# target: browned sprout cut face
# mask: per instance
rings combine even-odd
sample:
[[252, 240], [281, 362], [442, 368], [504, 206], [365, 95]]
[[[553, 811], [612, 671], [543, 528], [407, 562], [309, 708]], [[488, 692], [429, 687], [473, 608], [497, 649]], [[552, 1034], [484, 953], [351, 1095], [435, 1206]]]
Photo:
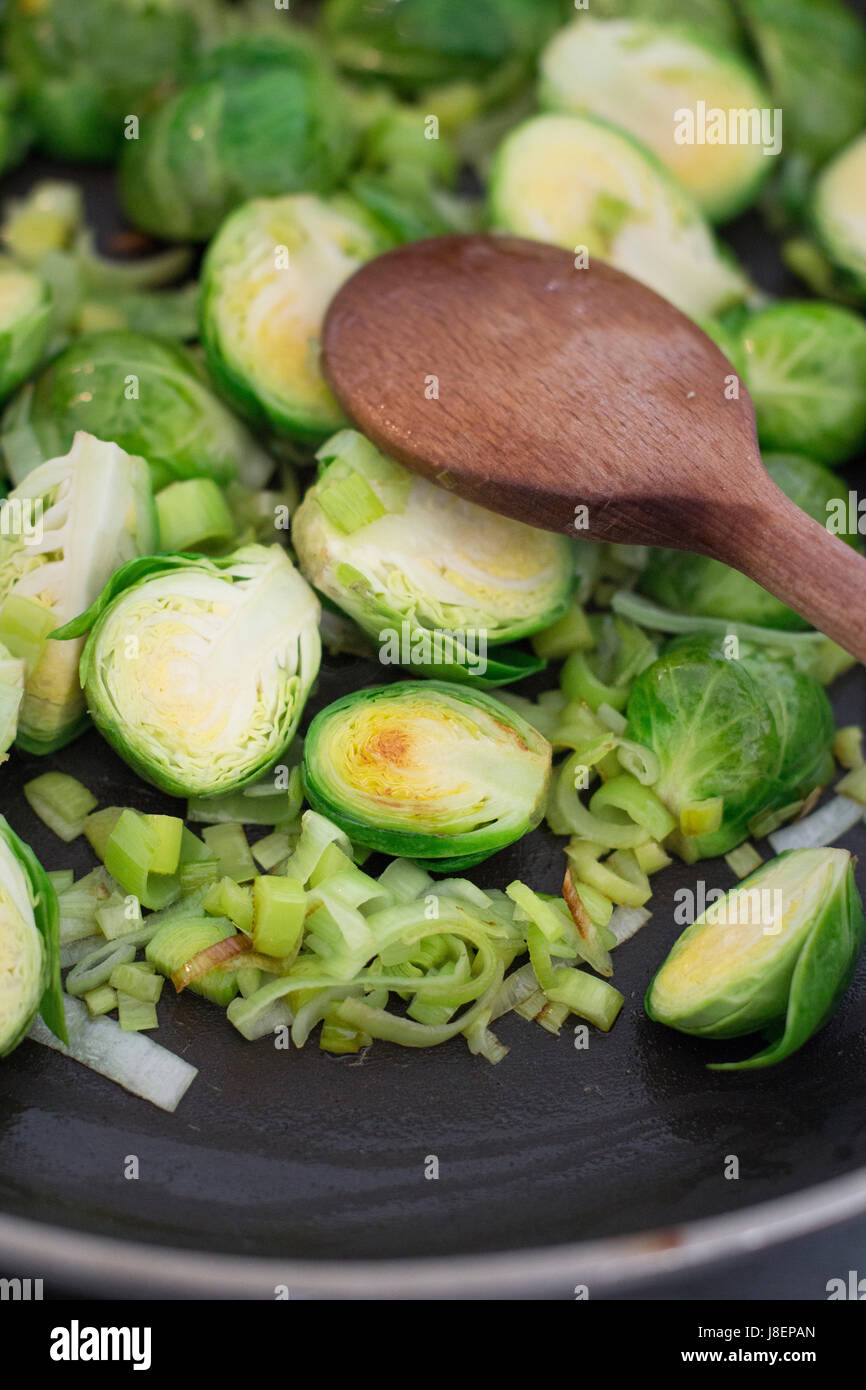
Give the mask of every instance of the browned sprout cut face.
[[480, 861], [536, 826], [543, 813], [552, 751], [546, 740], [513, 712], [486, 694], [442, 682], [406, 682], [356, 692], [335, 702], [314, 718], [305, 741], [304, 777], [309, 802], [358, 842], [387, 853], [407, 855], [442, 871]]

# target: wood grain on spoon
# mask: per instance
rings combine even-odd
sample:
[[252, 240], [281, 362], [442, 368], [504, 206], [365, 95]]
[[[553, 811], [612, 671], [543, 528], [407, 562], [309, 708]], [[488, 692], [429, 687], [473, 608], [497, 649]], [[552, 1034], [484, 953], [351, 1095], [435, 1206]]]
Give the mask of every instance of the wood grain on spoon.
[[752, 401], [726, 357], [692, 321], [648, 288], [599, 261], [578, 269], [570, 252], [522, 239], [476, 235], [439, 238], [402, 246], [366, 264], [339, 291], [326, 315], [322, 343], [324, 371], [343, 407], [359, 429], [391, 457], [465, 498], [535, 526], [599, 540], [674, 547], [712, 555], [748, 575], [866, 662], [866, 560], [793, 504], [769, 478], [759, 456]]

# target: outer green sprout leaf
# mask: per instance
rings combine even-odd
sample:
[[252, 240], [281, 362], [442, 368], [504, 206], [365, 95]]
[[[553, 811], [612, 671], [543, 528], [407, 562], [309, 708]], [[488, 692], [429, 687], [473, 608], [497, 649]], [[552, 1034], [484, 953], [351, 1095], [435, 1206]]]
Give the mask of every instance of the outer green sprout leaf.
[[[810, 205], [810, 222], [819, 246], [812, 248], [815, 270], [806, 276], [815, 289], [849, 294], [858, 301], [866, 298], [866, 132], [839, 152], [821, 172], [816, 182]], [[806, 272], [808, 267], [802, 260], [794, 260], [794, 268]]]
[[21, 108], [19, 83], [9, 74], [0, 72], [0, 172], [6, 172], [22, 161], [32, 141], [34, 133], [31, 121]]
[[21, 83], [30, 116], [36, 125], [40, 148], [62, 159], [103, 160], [113, 158], [123, 143], [125, 117], [151, 109], [170, 83], [192, 67], [197, 37], [196, 6], [185, 0], [31, 0], [11, 0], [7, 8], [6, 58]]
[[39, 276], [6, 260], [0, 260], [0, 400], [5, 400], [34, 370], [42, 359], [52, 331], [52, 297], [48, 287]]
[[[643, 19], [661, 23], [686, 24], [709, 39], [733, 48], [739, 45], [741, 36], [735, 8], [728, 0], [592, 0], [592, 14], [601, 19]], [[567, 5], [569, 11], [575, 7]]]
[[323, 379], [318, 359], [318, 342], [325, 311], [337, 288], [361, 265], [391, 244], [381, 226], [358, 203], [342, 194], [325, 200], [307, 194], [251, 202], [238, 209], [225, 223], [208, 250], [203, 273], [200, 328], [211, 374], [228, 399], [250, 419], [306, 444], [316, 443], [342, 423], [344, 417]]
[[[649, 563], [638, 582], [640, 590], [675, 611], [793, 631], [806, 630], [808, 622], [746, 576], [716, 560], [683, 552], [657, 549], [651, 552]], [[766, 454], [763, 460], [769, 474], [788, 496], [817, 521], [827, 524], [830, 505], [840, 499], [847, 501], [848, 485], [834, 473], [809, 459], [793, 454]], [[843, 536], [853, 547], [857, 536]]]
[[856, 888], [850, 852], [843, 849], [825, 848], [793, 851], [765, 864], [711, 906], [679, 937], [648, 989], [645, 1004], [649, 1018], [683, 1032], [709, 1038], [731, 1038], [766, 1029], [774, 1037], [769, 1046], [745, 1061], [715, 1064], [713, 1070], [740, 1070], [774, 1065], [794, 1053], [831, 1018], [851, 978], [866, 934], [862, 905]]
[[541, 668], [544, 664], [500, 648], [501, 644], [547, 627], [565, 612], [574, 580], [573, 550], [567, 539], [497, 515], [439, 488], [387, 459], [358, 432], [344, 429], [318, 451], [323, 471], [293, 517], [292, 537], [302, 570], [319, 591], [345, 611], [378, 643], [381, 661], [449, 679], [502, 683]]
[[500, 89], [505, 69], [510, 87], [529, 73], [534, 56], [557, 22], [557, 0], [474, 0], [470, 5], [463, 0], [385, 0], [372, 6], [365, 0], [327, 0], [323, 14], [324, 29], [330, 48], [340, 66], [358, 76], [383, 78], [401, 91], [411, 94], [420, 87], [450, 83], [479, 82], [493, 78]]
[[866, 443], [866, 324], [859, 315], [841, 306], [808, 301], [779, 302], [748, 317], [740, 332], [746, 351], [746, 383], [754, 402], [760, 443], [767, 450], [802, 452], [824, 463], [842, 462], [853, 455]]
[[[551, 110], [594, 115], [623, 128], [651, 149], [712, 221], [728, 220], [751, 203], [773, 167], [772, 155], [781, 152], [781, 119], [775, 132], [761, 131], [761, 112], [771, 107], [769, 96], [755, 72], [736, 54], [720, 48], [714, 37], [704, 38], [668, 25], [628, 19], [599, 20], [594, 8], [557, 33], [540, 56], [540, 103]], [[743, 111], [743, 128], [732, 132], [726, 123], [723, 143], [702, 141], [694, 119], [701, 102], [704, 110]], [[678, 131], [691, 138], [678, 142]], [[764, 143], [771, 135], [776, 135], [776, 143]], [[692, 118], [691, 130], [683, 116]]]
[[660, 764], [660, 776], [652, 788], [677, 818], [687, 805], [723, 797], [722, 823], [716, 831], [684, 839], [675, 848], [690, 862], [724, 853], [746, 838], [749, 824], [757, 814], [790, 806], [828, 779], [833, 764], [828, 760], [834, 734], [832, 713], [824, 690], [812, 674], [797, 671], [785, 658], [741, 642], [738, 655], [723, 655], [724, 645], [709, 637], [696, 636], [672, 641], [662, 656], [636, 678], [628, 702], [626, 736], [652, 750]]
[[282, 548], [251, 544], [215, 561], [193, 556], [148, 556], [119, 568], [91, 609], [55, 636], [74, 638], [89, 630], [79, 673], [93, 721], [113, 747], [146, 780], [178, 796], [206, 796], [229, 791], [253, 780], [283, 754], [292, 739], [320, 662], [319, 603]]
[[342, 828], [352, 841], [388, 853], [421, 860], [424, 867], [443, 872], [477, 863], [533, 829], [543, 816], [552, 752], [546, 740], [517, 714], [486, 694], [448, 683], [408, 681], [354, 692], [322, 710], [311, 723], [304, 745], [304, 783], [310, 806]]
[[0, 815], [0, 1057], [9, 1054], [25, 1036], [37, 1012], [56, 1036], [65, 1042], [67, 1038], [62, 999], [59, 957], [59, 912], [55, 890], [32, 850], [15, 835], [5, 818]]
[[69, 453], [38, 466], [0, 505], [0, 638], [14, 655], [27, 660], [26, 688], [19, 713], [17, 743], [32, 753], [48, 753], [70, 741], [87, 723], [84, 698], [77, 678], [81, 643], [59, 644], [47, 641], [48, 634], [91, 603], [116, 567], [155, 545], [155, 514], [145, 461], [82, 432], [76, 435]]
[[529, 118], [509, 134], [500, 147], [494, 163], [489, 191], [490, 213], [494, 228], [572, 249], [585, 247], [591, 257], [603, 259], [651, 287], [691, 315], [713, 315], [743, 299], [748, 288], [745, 276], [718, 244], [697, 206], [651, 152], [626, 132], [590, 116], [546, 114]]
[[285, 193], [330, 191], [343, 179], [353, 154], [355, 141], [344, 97], [325, 60], [298, 31], [291, 35], [244, 36], [213, 50], [197, 79], [142, 122], [140, 140], [125, 143], [121, 168], [121, 191], [127, 215], [137, 225], [161, 238], [204, 241], [211, 237], [229, 211], [249, 198]]
[[749, 35], [768, 74], [775, 102], [783, 108], [786, 152], [796, 152], [819, 164], [860, 130], [866, 121], [866, 24], [843, 0], [741, 0], [740, 10]]
[[18, 483], [43, 459], [68, 448], [76, 431], [84, 429], [148, 460], [155, 491], [177, 478], [208, 476], [223, 484], [236, 477], [248, 486], [259, 487], [266, 481], [273, 463], [245, 428], [215, 396], [185, 351], [137, 333], [107, 332], [85, 337], [71, 345], [9, 403], [2, 425], [2, 444], [8, 471]]

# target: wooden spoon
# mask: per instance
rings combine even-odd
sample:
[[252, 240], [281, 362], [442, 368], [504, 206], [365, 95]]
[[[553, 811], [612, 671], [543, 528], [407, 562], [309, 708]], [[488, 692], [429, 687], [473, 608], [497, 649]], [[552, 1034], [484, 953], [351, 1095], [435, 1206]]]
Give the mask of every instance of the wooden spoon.
[[760, 460], [752, 401], [724, 354], [690, 319], [644, 285], [600, 262], [578, 269], [570, 252], [518, 238], [473, 235], [438, 238], [402, 246], [366, 264], [338, 291], [325, 320], [322, 344], [324, 372], [350, 418], [384, 453], [467, 499], [538, 527], [590, 539], [680, 548], [712, 556], [747, 574], [858, 658], [866, 662], [866, 560], [798, 508], [770, 479]]

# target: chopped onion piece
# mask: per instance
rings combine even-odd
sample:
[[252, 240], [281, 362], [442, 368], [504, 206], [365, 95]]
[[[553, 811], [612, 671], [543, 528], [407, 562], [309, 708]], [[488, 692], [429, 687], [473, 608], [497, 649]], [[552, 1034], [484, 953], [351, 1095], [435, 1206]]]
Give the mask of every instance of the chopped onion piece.
[[776, 855], [791, 849], [824, 847], [831, 844], [864, 817], [864, 807], [846, 796], [835, 796], [817, 811], [807, 817], [771, 834], [768, 839]]
[[69, 1047], [60, 1042], [38, 1016], [28, 1035], [30, 1039], [60, 1052], [162, 1109], [173, 1113], [197, 1074], [197, 1069], [141, 1033], [125, 1033], [116, 1021], [106, 1016], [90, 1020], [86, 1005], [78, 999], [64, 998], [64, 1004]]
[[615, 936], [615, 944], [619, 945], [631, 938], [651, 917], [651, 913], [643, 907], [618, 906], [614, 911], [607, 924], [607, 929]]

